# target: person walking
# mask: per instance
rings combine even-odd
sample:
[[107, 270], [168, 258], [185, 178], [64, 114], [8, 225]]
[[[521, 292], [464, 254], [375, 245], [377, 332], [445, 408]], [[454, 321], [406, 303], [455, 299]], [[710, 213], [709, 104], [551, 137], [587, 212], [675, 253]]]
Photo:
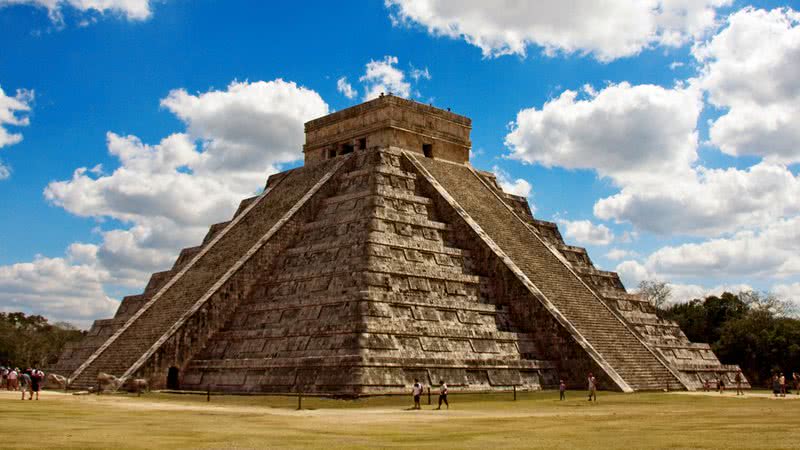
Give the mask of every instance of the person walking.
[[21, 373], [20, 378], [22, 381], [21, 396], [21, 400], [24, 400], [26, 391], [30, 392], [30, 396], [29, 400], [32, 400], [33, 395], [32, 386], [32, 378], [30, 374], [30, 368], [25, 371]]
[[559, 385], [560, 401], [566, 400], [565, 399], [565, 397], [566, 385], [563, 379], [559, 381], [561, 382], [560, 383]]
[[414, 409], [421, 410], [420, 401], [420, 397], [424, 389], [423, 383], [420, 383], [418, 379], [414, 379], [415, 382], [412, 388], [412, 392], [414, 401]]
[[742, 387], [742, 380], [743, 378], [741, 369], [736, 372], [735, 379], [735, 380], [737, 391], [737, 396], [740, 395], [744, 395], [744, 393]]
[[444, 380], [440, 380], [440, 393], [439, 397], [437, 410], [440, 410], [443, 402], [445, 405], [449, 411], [449, 404], [447, 396], [448, 396], [448, 388]]
[[587, 379], [588, 383], [588, 387], [589, 393], [588, 401], [597, 401], [596, 392], [596, 379], [594, 375], [590, 372]]

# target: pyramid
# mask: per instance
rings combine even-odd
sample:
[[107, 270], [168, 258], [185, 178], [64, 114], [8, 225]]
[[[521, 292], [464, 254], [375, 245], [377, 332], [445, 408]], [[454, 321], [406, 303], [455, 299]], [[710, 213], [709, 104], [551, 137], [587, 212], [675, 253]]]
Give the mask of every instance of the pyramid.
[[587, 372], [596, 373], [601, 387], [627, 392], [662, 389], [697, 389], [706, 380], [725, 376], [730, 383], [738, 367], [721, 364], [707, 344], [691, 343], [675, 323], [657, 318], [654, 308], [637, 294], [628, 293], [616, 273], [596, 269], [584, 249], [565, 244], [555, 224], [533, 218], [526, 199], [503, 192], [493, 174], [475, 169], [469, 163], [471, 121], [466, 117], [412, 101], [387, 95], [306, 123], [305, 165], [270, 177], [262, 194], [243, 200], [231, 221], [213, 225], [201, 245], [183, 250], [170, 270], [153, 274], [143, 294], [124, 298], [114, 318], [95, 322], [84, 340], [66, 348], [54, 370], [69, 376], [72, 389], [94, 386], [99, 372], [124, 378], [146, 378], [157, 388], [235, 392], [299, 392], [354, 396], [406, 391], [416, 378], [434, 386], [441, 380], [463, 391], [532, 390], [553, 387], [563, 378], [570, 386], [583, 386]]

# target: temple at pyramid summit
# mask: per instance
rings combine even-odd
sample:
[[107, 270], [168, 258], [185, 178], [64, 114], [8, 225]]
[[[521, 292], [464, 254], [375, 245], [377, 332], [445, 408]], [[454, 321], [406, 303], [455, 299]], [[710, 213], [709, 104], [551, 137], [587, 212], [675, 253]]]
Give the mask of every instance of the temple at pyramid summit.
[[230, 221], [212, 225], [200, 245], [182, 250], [170, 270], [153, 274], [143, 293], [124, 298], [114, 318], [96, 321], [84, 340], [67, 348], [53, 371], [68, 376], [71, 389], [93, 387], [100, 372], [127, 379], [144, 377], [156, 388], [234, 392], [297, 392], [352, 396], [406, 392], [416, 379], [434, 387], [441, 379], [458, 391], [533, 390], [555, 387], [562, 378], [573, 388], [585, 388], [587, 372], [594, 372], [602, 388], [623, 391], [697, 389], [709, 378], [732, 382], [738, 367], [721, 364], [707, 344], [690, 342], [676, 323], [658, 318], [653, 307], [637, 294], [628, 293], [616, 273], [596, 269], [585, 250], [564, 242], [556, 224], [534, 218], [525, 198], [503, 192], [493, 174], [470, 166], [470, 118], [395, 96], [387, 95], [305, 123], [304, 166], [270, 176], [261, 195], [243, 200]]

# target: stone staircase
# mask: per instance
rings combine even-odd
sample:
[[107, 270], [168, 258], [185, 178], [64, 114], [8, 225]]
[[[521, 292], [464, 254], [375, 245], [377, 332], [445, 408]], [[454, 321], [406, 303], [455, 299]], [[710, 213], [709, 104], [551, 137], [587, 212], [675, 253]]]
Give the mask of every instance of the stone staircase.
[[[553, 364], [541, 359], [535, 336], [514, 326], [508, 312], [481, 289], [487, 280], [475, 274], [469, 251], [458, 247], [448, 238], [452, 228], [438, 217], [432, 201], [417, 189], [417, 175], [402, 168], [402, 154], [382, 148], [354, 154], [354, 164], [331, 181], [331, 196], [320, 200], [318, 212], [298, 227], [298, 235], [258, 282], [258, 286], [237, 308], [226, 325], [211, 337], [208, 345], [188, 366], [180, 386], [187, 389], [207, 389], [246, 392], [323, 392], [356, 395], [403, 391], [416, 377], [431, 385], [442, 379], [462, 390], [489, 390], [499, 388], [537, 389], [558, 384]], [[243, 376], [230, 377], [232, 370], [242, 370]]]
[[243, 203], [233, 221], [213, 227], [203, 245], [202, 250], [186, 249], [175, 268], [158, 278], [168, 280], [142, 305], [81, 365], [70, 375], [70, 386], [74, 388], [85, 388], [95, 385], [96, 374], [103, 372], [118, 376], [129, 375], [137, 371], [169, 336], [175, 333], [182, 320], [186, 320], [201, 303], [220, 288], [223, 281], [245, 261], [254, 251], [253, 246], [307, 193], [321, 180], [339, 167], [343, 161], [330, 161], [283, 173], [271, 180], [262, 196]]
[[[420, 170], [420, 174], [435, 186], [441, 185], [440, 192], [462, 216], [473, 221], [510, 260], [532, 284], [532, 288], [548, 306], [559, 321], [571, 328], [575, 338], [592, 356], [595, 360], [623, 390], [649, 390], [682, 387], [682, 382], [659, 355], [655, 354], [617, 313], [610, 308], [587, 285], [560, 253], [551, 248], [507, 205], [506, 201], [483, 180], [480, 175], [467, 166], [457, 165], [419, 157], [406, 153], [407, 157]], [[557, 230], [544, 230], [551, 235], [558, 234]], [[605, 274], [592, 274], [602, 279]]]

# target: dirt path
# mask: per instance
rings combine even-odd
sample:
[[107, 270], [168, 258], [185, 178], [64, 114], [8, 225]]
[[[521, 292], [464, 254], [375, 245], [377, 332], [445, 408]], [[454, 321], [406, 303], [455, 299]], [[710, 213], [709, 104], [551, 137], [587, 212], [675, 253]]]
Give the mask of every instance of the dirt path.
[[[403, 420], [424, 421], [459, 418], [464, 419], [489, 419], [582, 416], [604, 416], [610, 414], [606, 411], [591, 411], [584, 408], [562, 409], [555, 411], [540, 411], [505, 409], [475, 410], [459, 410], [456, 404], [453, 409], [437, 411], [428, 405], [419, 411], [401, 408], [382, 407], [342, 408], [325, 408], [296, 410], [289, 408], [266, 406], [213, 404], [199, 404], [170, 399], [150, 400], [145, 397], [128, 397], [116, 395], [78, 395], [56, 391], [43, 391], [40, 396], [43, 401], [48, 401], [92, 403], [98, 406], [140, 411], [158, 410], [163, 411], [190, 411], [217, 414], [242, 414], [316, 418], [325, 421], [338, 421], [345, 420], [351, 423], [372, 423], [384, 421], [393, 421], [402, 416]], [[20, 393], [0, 391], [0, 399], [19, 398]]]
[[770, 393], [763, 393], [759, 392], [755, 393], [747, 392], [740, 396], [737, 396], [734, 389], [734, 391], [726, 391], [725, 393], [721, 394], [715, 391], [711, 391], [707, 392], [701, 391], [688, 392], [684, 391], [676, 392], [670, 392], [670, 394], [679, 395], [704, 396], [745, 399], [750, 398], [767, 398], [777, 400], [800, 400], [800, 395], [794, 394], [788, 394], [784, 397], [776, 397]]

